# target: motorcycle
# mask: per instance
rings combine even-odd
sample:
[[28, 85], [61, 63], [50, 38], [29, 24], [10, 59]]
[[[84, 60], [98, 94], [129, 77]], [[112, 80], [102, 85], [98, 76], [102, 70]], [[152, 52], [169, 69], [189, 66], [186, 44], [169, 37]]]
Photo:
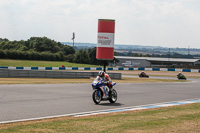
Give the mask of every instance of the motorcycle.
[[[92, 87], [94, 91], [92, 95], [93, 100], [95, 104], [99, 104], [102, 101], [109, 100], [110, 103], [115, 103], [117, 100], [117, 93], [115, 89], [113, 89], [113, 87], [112, 88], [112, 89], [109, 90], [108, 85], [107, 87], [107, 83], [104, 82], [102, 78], [98, 77], [96, 77], [92, 83]], [[116, 84], [114, 81], [112, 84], [113, 85], [111, 86], [117, 85]]]
[[145, 73], [141, 73], [137, 75], [141, 78], [144, 77], [149, 78], [149, 76]]
[[178, 74], [177, 77], [180, 81], [180, 79], [187, 80], [187, 78], [182, 74]]

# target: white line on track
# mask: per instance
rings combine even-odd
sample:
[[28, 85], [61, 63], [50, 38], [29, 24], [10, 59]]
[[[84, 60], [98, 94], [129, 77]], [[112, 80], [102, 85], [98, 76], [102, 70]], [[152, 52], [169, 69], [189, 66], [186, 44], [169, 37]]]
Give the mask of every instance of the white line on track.
[[177, 83], [178, 84], [182, 84], [195, 83], [199, 81], [190, 81], [188, 82], [172, 82], [176, 84]]

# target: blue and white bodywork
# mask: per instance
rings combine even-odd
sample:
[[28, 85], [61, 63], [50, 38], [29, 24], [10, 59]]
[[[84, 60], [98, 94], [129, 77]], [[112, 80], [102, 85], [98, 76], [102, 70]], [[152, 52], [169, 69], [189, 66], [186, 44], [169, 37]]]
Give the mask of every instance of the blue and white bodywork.
[[[107, 87], [107, 82], [104, 82], [103, 79], [98, 76], [97, 76], [92, 83], [92, 87], [94, 91], [93, 94], [93, 101], [97, 104], [98, 104], [103, 100], [109, 100], [111, 104], [112, 103], [115, 103], [117, 100], [117, 93], [115, 89], [113, 89], [113, 86], [112, 89], [109, 89], [108, 85]], [[113, 81], [112, 86], [117, 85], [116, 84], [115, 81], [114, 83]]]

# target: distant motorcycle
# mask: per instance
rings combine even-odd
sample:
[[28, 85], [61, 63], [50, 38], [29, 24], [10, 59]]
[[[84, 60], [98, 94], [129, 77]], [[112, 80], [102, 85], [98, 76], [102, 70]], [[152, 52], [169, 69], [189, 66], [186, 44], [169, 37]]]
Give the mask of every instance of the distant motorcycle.
[[[110, 88], [110, 92], [108, 86], [107, 87], [107, 83], [104, 83], [102, 78], [98, 77], [97, 78], [96, 77], [92, 83], [92, 87], [94, 91], [92, 95], [93, 100], [95, 104], [99, 104], [101, 101], [105, 100], [109, 100], [110, 103], [115, 103], [117, 100], [117, 93], [115, 89], [114, 90], [112, 86], [112, 88], [111, 90]], [[117, 85], [116, 84], [114, 81], [112, 84], [113, 85], [111, 86]]]
[[180, 81], [180, 79], [187, 80], [187, 78], [182, 74], [178, 74], [177, 77]]
[[144, 77], [149, 78], [149, 74], [148, 76], [147, 74], [143, 72], [137, 75], [141, 78]]

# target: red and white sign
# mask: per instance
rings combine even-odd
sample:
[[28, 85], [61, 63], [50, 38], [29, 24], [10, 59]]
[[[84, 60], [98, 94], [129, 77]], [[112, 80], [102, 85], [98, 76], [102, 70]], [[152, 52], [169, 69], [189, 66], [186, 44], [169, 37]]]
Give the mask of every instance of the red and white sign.
[[98, 39], [96, 54], [96, 58], [102, 60], [113, 60], [114, 56], [114, 41], [115, 25], [115, 20], [105, 19], [99, 19], [98, 24], [98, 34], [97, 41]]

